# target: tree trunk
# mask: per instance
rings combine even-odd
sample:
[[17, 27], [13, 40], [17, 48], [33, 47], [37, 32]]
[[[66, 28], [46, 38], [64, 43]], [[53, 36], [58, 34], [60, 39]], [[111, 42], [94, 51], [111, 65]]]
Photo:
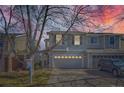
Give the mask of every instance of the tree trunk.
[[8, 63], [8, 72], [12, 72], [12, 60], [11, 56], [9, 56]]
[[12, 72], [12, 65], [14, 54], [12, 52], [9, 56], [8, 63], [8, 72]]

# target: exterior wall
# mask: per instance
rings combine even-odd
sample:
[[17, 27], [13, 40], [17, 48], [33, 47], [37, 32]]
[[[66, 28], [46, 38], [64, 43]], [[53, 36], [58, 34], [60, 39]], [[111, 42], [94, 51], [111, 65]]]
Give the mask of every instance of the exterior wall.
[[15, 47], [16, 45], [16, 50], [17, 52], [21, 51], [25, 51], [26, 49], [26, 36], [19, 36], [21, 37], [17, 37], [15, 40], [15, 45], [16, 43]]
[[49, 60], [48, 58], [49, 62], [49, 68], [53, 68], [54, 67], [53, 62], [53, 55], [50, 51], [49, 53]]
[[92, 57], [88, 52], [87, 57], [87, 68], [92, 68], [92, 66], [91, 61], [92, 63], [91, 57]]
[[50, 34], [49, 37], [49, 45], [50, 47], [54, 45], [55, 45], [55, 34]]

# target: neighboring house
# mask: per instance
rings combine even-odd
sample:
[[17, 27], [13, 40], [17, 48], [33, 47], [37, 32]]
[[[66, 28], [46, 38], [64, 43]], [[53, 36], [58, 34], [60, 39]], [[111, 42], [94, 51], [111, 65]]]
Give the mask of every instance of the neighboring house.
[[17, 53], [17, 54], [21, 56], [22, 55], [26, 55], [27, 49], [26, 51], [27, 47], [26, 44], [27, 46], [26, 41], [26, 36], [24, 35], [18, 35], [20, 36], [16, 36], [15, 41], [16, 46], [15, 44], [15, 49]]
[[[11, 72], [13, 70], [17, 69], [17, 61], [14, 55], [15, 54], [12, 54], [8, 55], [11, 50], [9, 41], [6, 35], [4, 34], [6, 33], [0, 33], [0, 71], [10, 71]], [[25, 35], [24, 35], [17, 33], [9, 33], [9, 36], [15, 41], [13, 45], [13, 46], [15, 49], [17, 53], [17, 55], [21, 56], [19, 57], [23, 59], [25, 55], [26, 49], [26, 40]]]
[[[124, 57], [124, 36], [123, 34], [105, 33], [92, 33], [71, 31], [64, 35], [65, 32], [63, 31], [52, 31], [47, 33], [49, 35], [49, 39], [46, 40], [46, 48], [48, 48], [57, 44], [57, 46], [53, 48], [53, 49], [48, 52], [47, 57], [48, 61], [48, 65], [49, 67], [58, 68], [97, 68], [98, 61], [101, 59], [107, 58], [114, 59], [123, 59]], [[59, 41], [59, 45], [58, 43]]]

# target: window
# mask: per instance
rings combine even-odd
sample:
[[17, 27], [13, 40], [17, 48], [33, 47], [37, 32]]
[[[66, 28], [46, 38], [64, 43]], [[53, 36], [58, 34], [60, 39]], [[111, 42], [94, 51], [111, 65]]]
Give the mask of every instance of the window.
[[5, 41], [0, 40], [0, 46], [2, 49], [3, 46], [3, 42]]
[[115, 40], [114, 36], [111, 36], [110, 39], [109, 43], [112, 45], [114, 45], [115, 41]]
[[75, 35], [74, 38], [74, 45], [80, 45], [80, 35]]
[[90, 41], [92, 44], [97, 43], [97, 37], [91, 37], [91, 40]]
[[62, 35], [61, 34], [57, 34], [56, 37], [56, 44], [59, 42], [60, 45], [62, 45]]

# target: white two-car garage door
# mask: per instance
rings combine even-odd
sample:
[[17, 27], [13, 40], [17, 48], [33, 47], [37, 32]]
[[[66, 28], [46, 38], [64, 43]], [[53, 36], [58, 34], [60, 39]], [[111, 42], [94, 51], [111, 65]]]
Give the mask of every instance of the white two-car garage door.
[[53, 62], [53, 66], [56, 68], [69, 68], [67, 69], [71, 68], [69, 69], [73, 68], [71, 69], [76, 68], [82, 68], [82, 56], [78, 55], [65, 55], [67, 56], [63, 55], [58, 55], [60, 56], [56, 55], [55, 55], [53, 59], [54, 59]]

